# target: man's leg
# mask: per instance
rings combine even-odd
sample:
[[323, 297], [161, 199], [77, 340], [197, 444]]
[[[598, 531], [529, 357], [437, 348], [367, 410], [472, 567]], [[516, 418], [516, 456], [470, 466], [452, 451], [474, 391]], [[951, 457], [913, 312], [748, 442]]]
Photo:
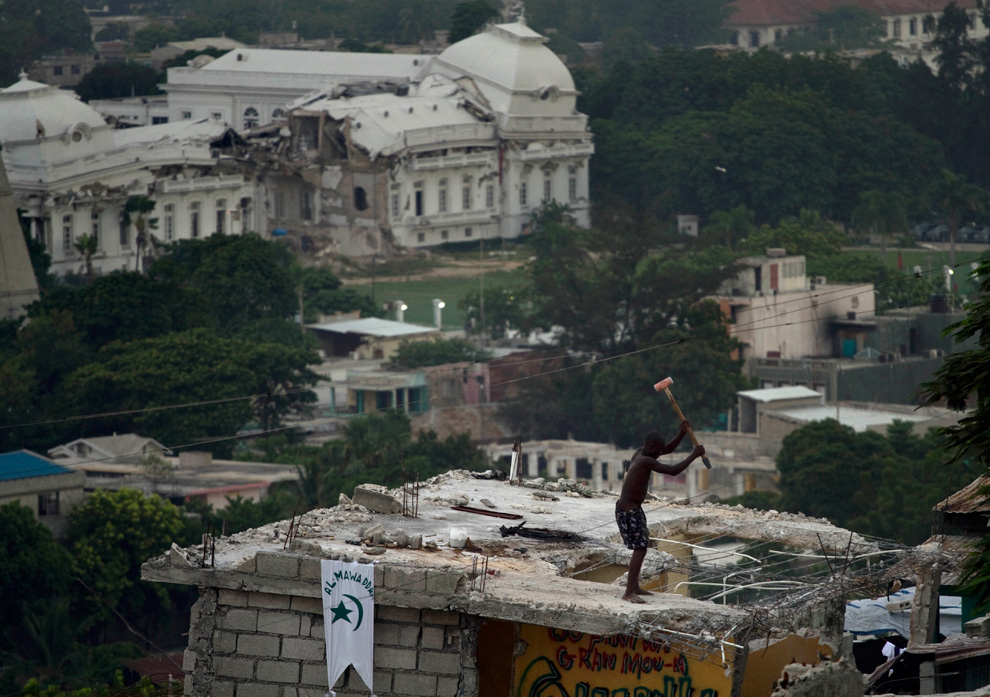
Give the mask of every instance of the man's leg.
[[645, 558], [647, 550], [643, 548], [633, 550], [630, 560], [627, 581], [626, 591], [622, 599], [629, 602], [642, 604], [646, 602], [637, 596], [641, 591], [638, 583], [641, 567]]

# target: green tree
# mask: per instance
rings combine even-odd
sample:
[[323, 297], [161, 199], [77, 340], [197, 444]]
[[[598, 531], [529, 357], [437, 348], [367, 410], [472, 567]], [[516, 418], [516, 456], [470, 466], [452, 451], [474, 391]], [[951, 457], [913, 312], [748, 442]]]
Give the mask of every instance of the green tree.
[[874, 12], [850, 4], [826, 11], [815, 13], [816, 17], [815, 28], [790, 33], [774, 44], [782, 50], [789, 51], [838, 51], [872, 47], [880, 45], [885, 36], [885, 28], [882, 20]]
[[964, 175], [958, 174], [946, 169], [939, 178], [932, 182], [925, 196], [926, 203], [938, 211], [949, 227], [950, 239], [950, 249], [949, 264], [951, 268], [955, 267], [957, 237], [963, 211], [968, 210], [984, 210], [987, 200], [988, 193], [978, 186], [969, 182]]
[[72, 559], [72, 570], [86, 586], [78, 600], [86, 615], [95, 618], [105, 626], [116, 623], [116, 617], [110, 608], [116, 608], [132, 622], [143, 628], [155, 627], [158, 622], [154, 609], [168, 609], [169, 601], [164, 587], [140, 580], [140, 566], [148, 559], [166, 551], [183, 528], [180, 512], [171, 503], [156, 496], [147, 497], [139, 491], [124, 489], [116, 492], [97, 490], [70, 513], [67, 540]]
[[0, 593], [5, 600], [0, 605], [0, 648], [15, 648], [14, 640], [21, 635], [15, 634], [26, 613], [35, 612], [67, 592], [71, 578], [65, 573], [71, 560], [65, 549], [55, 542], [48, 528], [37, 521], [31, 509], [14, 502], [0, 506]]
[[432, 340], [412, 341], [403, 341], [392, 361], [394, 365], [407, 369], [464, 362], [483, 362], [491, 359], [491, 353], [463, 339], [457, 338], [437, 338]]
[[162, 46], [170, 42], [180, 40], [182, 35], [178, 28], [172, 25], [157, 23], [152, 23], [145, 27], [136, 31], [133, 37], [133, 46], [136, 51], [140, 53], [146, 53], [157, 47]]
[[272, 318], [290, 318], [299, 311], [297, 286], [292, 269], [294, 261], [291, 251], [283, 244], [264, 240], [255, 233], [237, 236], [217, 235], [202, 239], [183, 240], [169, 246], [167, 254], [155, 260], [148, 273], [151, 277], [164, 282], [174, 283], [191, 294], [190, 302], [199, 310], [199, 316], [193, 324], [214, 328], [220, 335], [230, 336], [254, 321]]
[[163, 80], [163, 76], [152, 68], [132, 61], [124, 62], [99, 63], [83, 77], [76, 89], [77, 94], [85, 101], [100, 99], [109, 99], [160, 94], [158, 86]]
[[131, 196], [125, 204], [123, 216], [124, 225], [129, 226], [133, 224], [137, 232], [135, 239], [136, 252], [135, 257], [135, 271], [143, 270], [142, 266], [147, 267], [147, 259], [142, 254], [142, 250], [149, 250], [154, 255], [161, 243], [150, 231], [157, 229], [158, 218], [149, 217], [157, 203], [145, 196]]
[[[219, 454], [229, 454], [233, 442], [229, 439], [256, 417], [265, 429], [276, 428], [284, 415], [316, 399], [307, 388], [318, 380], [307, 366], [318, 361], [314, 353], [274, 344], [256, 344], [218, 337], [203, 328], [125, 343], [114, 342], [101, 349], [95, 361], [68, 375], [59, 394], [68, 413], [84, 414], [118, 412], [113, 416], [89, 420], [80, 428], [87, 434], [138, 431], [173, 447], [207, 441], [204, 446]], [[148, 409], [197, 402], [204, 404], [172, 409]], [[211, 444], [210, 439], [223, 439]]]
[[906, 231], [908, 225], [905, 202], [901, 196], [895, 193], [872, 190], [861, 193], [861, 203], [853, 212], [851, 224], [858, 230], [873, 233], [880, 236], [882, 249], [881, 254], [883, 263], [886, 264], [886, 249], [887, 237], [893, 233]]
[[730, 211], [716, 210], [711, 213], [709, 223], [702, 231], [703, 235], [711, 240], [720, 242], [730, 249], [734, 248], [737, 242], [748, 237], [754, 229], [755, 212], [741, 204]]
[[84, 53], [92, 48], [90, 23], [81, 3], [76, 0], [6, 0], [0, 7], [0, 84], [8, 85], [16, 81], [18, 72], [43, 55], [58, 53], [68, 49]]
[[682, 409], [698, 430], [708, 426], [718, 426], [720, 416], [735, 403], [737, 391], [748, 388], [750, 383], [741, 373], [743, 360], [731, 357], [739, 354], [741, 343], [727, 335], [723, 318], [714, 302], [709, 301], [687, 309], [677, 325], [659, 332], [652, 342], [654, 349], [608, 362], [594, 377], [591, 395], [596, 420], [610, 441], [625, 447], [641, 444], [644, 434], [665, 424], [671, 429], [679, 420], [662, 395], [658, 397], [652, 386], [660, 379], [673, 374], [677, 385], [683, 379], [684, 389], [672, 388]]
[[87, 233], [83, 233], [76, 238], [73, 242], [73, 247], [77, 253], [83, 256], [85, 268], [85, 273], [87, 281], [91, 282], [94, 276], [92, 262], [92, 258], [97, 252], [99, 248], [99, 243], [98, 238]]
[[183, 289], [170, 282], [157, 280], [136, 272], [119, 271], [95, 279], [91, 284], [80, 288], [59, 285], [29, 312], [33, 322], [56, 313], [67, 313], [76, 329], [83, 334], [85, 344], [94, 350], [115, 340], [127, 341], [150, 338], [188, 328], [190, 321], [187, 317], [192, 300]]
[[486, 22], [499, 17], [499, 11], [494, 7], [484, 0], [469, 0], [464, 2], [460, 2], [455, 6], [450, 18], [450, 32], [448, 38], [449, 43], [455, 43], [471, 36], [484, 26]]

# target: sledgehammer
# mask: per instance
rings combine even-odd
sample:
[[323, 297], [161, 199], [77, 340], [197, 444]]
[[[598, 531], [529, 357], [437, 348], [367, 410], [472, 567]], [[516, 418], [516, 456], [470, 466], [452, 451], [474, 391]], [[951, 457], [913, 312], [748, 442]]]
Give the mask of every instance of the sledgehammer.
[[[654, 385], [654, 389], [658, 392], [662, 391], [665, 392], [674, 410], [682, 421], [686, 420], [679, 406], [673, 396], [669, 388], [673, 381], [671, 377], [667, 377]], [[691, 428], [687, 428], [687, 432], [691, 440], [695, 446], [700, 445]], [[711, 464], [706, 454], [702, 460], [707, 469], [711, 469]]]

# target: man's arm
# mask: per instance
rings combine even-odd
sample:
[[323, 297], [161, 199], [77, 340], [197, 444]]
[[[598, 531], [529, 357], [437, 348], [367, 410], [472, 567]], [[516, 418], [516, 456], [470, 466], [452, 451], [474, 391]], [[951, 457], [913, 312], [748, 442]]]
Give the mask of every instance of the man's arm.
[[689, 421], [683, 420], [680, 425], [680, 428], [678, 432], [665, 446], [661, 454], [667, 454], [676, 450], [690, 426]]
[[676, 465], [666, 465], [653, 458], [646, 456], [641, 456], [642, 461], [654, 472], [675, 476], [683, 472], [695, 459], [704, 455], [705, 451], [703, 445], [699, 445], [694, 448], [689, 456]]

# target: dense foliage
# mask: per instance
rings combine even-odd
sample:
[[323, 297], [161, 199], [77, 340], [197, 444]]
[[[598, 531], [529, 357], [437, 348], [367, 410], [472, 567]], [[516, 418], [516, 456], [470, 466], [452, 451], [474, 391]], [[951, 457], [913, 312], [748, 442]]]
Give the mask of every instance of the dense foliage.
[[[207, 439], [222, 439], [209, 446], [217, 453], [229, 453], [235, 433], [249, 423], [277, 429], [286, 415], [299, 411], [314, 398], [308, 388], [317, 381], [309, 366], [320, 360], [292, 317], [298, 312], [300, 297], [310, 311], [371, 311], [366, 298], [342, 288], [336, 276], [322, 269], [300, 270], [285, 246], [247, 235], [184, 241], [161, 250], [147, 275], [119, 271], [81, 285], [56, 284], [29, 311], [30, 320], [0, 335], [0, 385], [6, 424], [37, 424], [0, 430], [0, 451], [26, 447], [42, 452], [61, 442], [85, 435], [137, 431], [173, 447]], [[194, 401], [230, 400], [197, 407], [171, 408]], [[77, 419], [111, 412], [129, 412], [113, 416]]]
[[934, 519], [933, 507], [939, 501], [972, 482], [985, 468], [973, 459], [951, 467], [943, 448], [943, 437], [933, 429], [922, 435], [914, 434], [909, 422], [894, 422], [885, 434], [871, 431], [859, 432], [830, 419], [806, 425], [785, 437], [777, 461], [779, 494], [747, 495], [739, 499], [744, 505], [767, 509], [774, 509], [826, 518], [834, 524], [860, 533], [915, 545], [931, 536]]
[[[972, 461], [978, 462], [981, 473], [986, 474], [990, 465], [990, 262], [984, 261], [972, 274], [980, 280], [981, 296], [967, 308], [966, 317], [948, 330], [958, 339], [977, 338], [978, 347], [949, 356], [930, 382], [925, 384], [925, 395], [929, 403], [940, 403], [957, 412], [967, 412], [956, 425], [945, 428], [946, 450], [957, 468]], [[979, 607], [984, 611], [990, 610], [990, 534], [974, 543], [973, 551], [964, 568], [962, 590], [977, 598]], [[990, 485], [979, 493], [990, 502]]]

